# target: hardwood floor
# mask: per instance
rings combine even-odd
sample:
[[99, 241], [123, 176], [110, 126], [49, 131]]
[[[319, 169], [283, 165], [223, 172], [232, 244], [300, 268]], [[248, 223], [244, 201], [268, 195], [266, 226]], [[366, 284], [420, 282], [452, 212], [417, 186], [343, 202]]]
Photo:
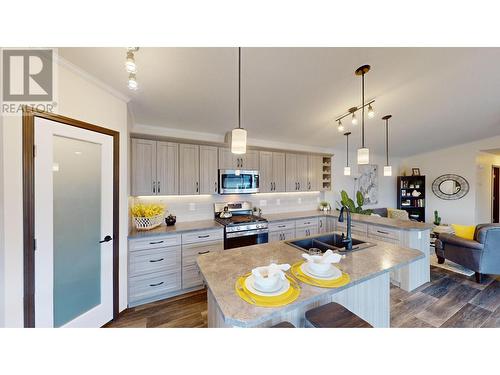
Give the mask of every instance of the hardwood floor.
[[[410, 328], [456, 327], [467, 327], [476, 328], [481, 327], [500, 328], [500, 277], [487, 277], [482, 285], [475, 283], [474, 276], [469, 277], [436, 267], [431, 266], [431, 281], [410, 293], [404, 291], [396, 287], [391, 286], [391, 327]], [[206, 291], [202, 290], [184, 295], [128, 309], [122, 313], [116, 321], [110, 323], [105, 327], [169, 327], [186, 328], [207, 327], [207, 306]]]

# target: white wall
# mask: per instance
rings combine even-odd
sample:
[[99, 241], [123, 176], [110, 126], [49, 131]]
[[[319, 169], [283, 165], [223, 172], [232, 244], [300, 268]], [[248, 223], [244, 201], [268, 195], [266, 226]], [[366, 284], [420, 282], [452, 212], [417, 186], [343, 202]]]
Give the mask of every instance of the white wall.
[[[128, 150], [127, 127], [127, 105], [123, 98], [119, 98], [101, 87], [77, 70], [66, 64], [58, 64], [58, 93], [59, 97], [57, 113], [73, 118], [115, 130], [120, 132], [120, 266], [120, 311], [127, 306], [127, 246], [128, 224], [127, 218], [128, 204], [128, 182], [127, 160]], [[22, 126], [21, 116], [12, 117], [4, 117], [4, 137], [2, 150], [4, 159], [4, 183], [5, 209], [4, 213], [5, 253], [5, 279], [6, 283], [5, 298], [5, 325], [9, 327], [19, 327], [23, 325], [23, 249], [22, 236], [23, 232], [22, 203], [22, 138], [21, 134]]]
[[[426, 221], [432, 222], [434, 210], [438, 210], [443, 223], [455, 223], [471, 225], [490, 221], [491, 204], [489, 201], [491, 197], [491, 165], [493, 158], [481, 152], [483, 150], [496, 149], [500, 148], [500, 136], [485, 139], [436, 151], [413, 156], [402, 160], [402, 167], [407, 173], [411, 173], [411, 167], [420, 167], [422, 175], [426, 175]], [[459, 200], [443, 200], [434, 195], [431, 188], [433, 182], [437, 177], [448, 173], [461, 175], [469, 182], [470, 190], [466, 196]]]
[[[357, 163], [356, 165], [357, 155], [357, 150], [350, 152], [349, 161], [351, 168], [351, 176], [344, 176], [344, 167], [346, 163], [346, 153], [345, 149], [337, 149], [333, 161], [333, 185], [332, 192], [326, 194], [325, 199], [331, 202], [332, 208], [337, 207], [336, 202], [340, 200], [340, 191], [345, 190], [352, 199], [355, 195], [355, 178], [358, 174]], [[396, 180], [400, 166], [400, 159], [396, 158], [390, 158], [390, 164], [392, 165], [393, 177], [383, 177], [383, 168], [386, 162], [385, 155], [370, 153], [370, 164], [378, 165], [378, 177], [379, 189], [378, 202], [375, 204], [371, 204], [364, 206], [367, 208], [390, 207], [395, 208], [397, 204], [396, 193]]]

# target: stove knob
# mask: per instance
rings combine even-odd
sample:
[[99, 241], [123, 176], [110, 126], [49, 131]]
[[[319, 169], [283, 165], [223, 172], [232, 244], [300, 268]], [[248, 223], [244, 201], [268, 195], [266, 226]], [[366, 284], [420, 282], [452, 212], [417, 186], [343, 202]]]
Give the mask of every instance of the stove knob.
[[240, 228], [242, 227], [238, 226], [234, 228], [237, 230], [235, 231], [239, 231], [242, 229]]

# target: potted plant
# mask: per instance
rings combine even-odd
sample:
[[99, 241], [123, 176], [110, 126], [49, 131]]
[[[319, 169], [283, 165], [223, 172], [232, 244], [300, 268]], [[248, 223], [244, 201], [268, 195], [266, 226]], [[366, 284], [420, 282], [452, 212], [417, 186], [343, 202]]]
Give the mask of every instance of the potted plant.
[[373, 210], [369, 209], [365, 209], [362, 207], [364, 203], [364, 198], [361, 192], [359, 191], [356, 192], [356, 199], [357, 207], [354, 201], [348, 195], [346, 191], [342, 190], [340, 194], [341, 194], [341, 206], [346, 206], [351, 212], [352, 213], [356, 213], [366, 215], [371, 215], [373, 211]]
[[131, 211], [133, 218], [134, 223], [138, 231], [139, 230], [149, 230], [159, 226], [162, 223], [165, 211], [165, 206], [158, 204], [136, 204], [131, 207]]
[[319, 209], [322, 211], [327, 211], [331, 210], [331, 206], [329, 202], [325, 201], [321, 201], [319, 204]]

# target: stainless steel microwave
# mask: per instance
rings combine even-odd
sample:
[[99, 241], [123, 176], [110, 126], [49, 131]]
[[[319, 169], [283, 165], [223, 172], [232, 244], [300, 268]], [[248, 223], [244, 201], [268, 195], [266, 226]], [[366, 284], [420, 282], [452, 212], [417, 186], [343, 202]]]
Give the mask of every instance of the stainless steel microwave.
[[254, 170], [227, 170], [219, 169], [219, 194], [234, 194], [259, 193], [259, 172]]

